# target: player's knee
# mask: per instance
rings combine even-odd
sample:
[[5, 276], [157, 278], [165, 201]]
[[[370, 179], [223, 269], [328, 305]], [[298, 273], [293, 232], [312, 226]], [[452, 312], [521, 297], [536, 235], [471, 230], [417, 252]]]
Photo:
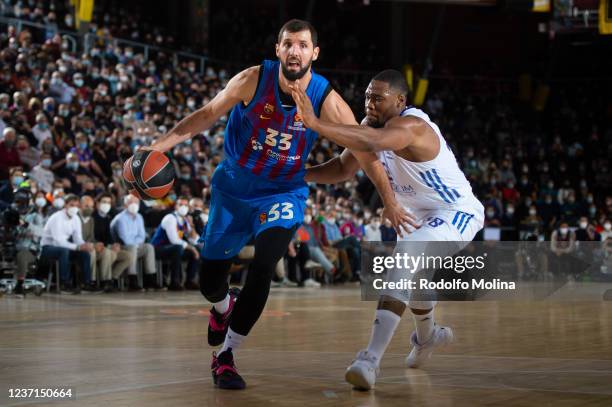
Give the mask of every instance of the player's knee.
[[229, 269], [231, 266], [231, 260], [219, 260], [201, 259], [199, 274], [200, 290], [203, 296], [210, 302], [218, 302], [224, 299], [227, 294], [228, 288], [228, 281], [227, 283]]

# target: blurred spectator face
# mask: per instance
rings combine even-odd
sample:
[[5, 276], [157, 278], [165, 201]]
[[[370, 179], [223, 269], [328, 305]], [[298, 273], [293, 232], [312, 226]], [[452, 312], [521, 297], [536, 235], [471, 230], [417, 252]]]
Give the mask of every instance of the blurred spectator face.
[[562, 222], [560, 225], [559, 230], [561, 234], [562, 235], [566, 235], [568, 232], [569, 231], [567, 222]]
[[486, 210], [486, 217], [487, 219], [491, 219], [495, 218], [495, 210], [494, 208], [489, 206]]
[[514, 206], [510, 204], [510, 205], [507, 206], [506, 210], [506, 214], [511, 217], [512, 216], [513, 216], [515, 210]]
[[78, 88], [82, 87], [84, 84], [84, 82], [82, 74], [78, 73], [75, 73], [73, 76], [73, 81], [74, 85]]
[[11, 183], [15, 188], [19, 187], [19, 185], [25, 181], [25, 175], [20, 167], [15, 167], [10, 171], [10, 175]]
[[14, 129], [10, 128], [6, 128], [3, 133], [4, 139], [4, 143], [6, 147], [6, 148], [10, 149], [15, 145], [16, 139], [16, 134]]
[[529, 215], [532, 216], [532, 217], [537, 215], [537, 210], [535, 206], [536, 205], [532, 205], [531, 207], [530, 205], [529, 211]]
[[97, 203], [97, 209], [103, 214], [107, 214], [110, 210], [111, 209], [112, 201], [110, 197], [104, 196], [102, 197], [101, 197]]
[[610, 220], [606, 220], [604, 223], [604, 230], [608, 232], [612, 231], [612, 222]]
[[44, 192], [40, 191], [38, 192], [37, 192], [34, 198], [34, 204], [35, 204], [37, 208], [42, 208], [46, 206], [47, 204], [47, 200], [46, 200]]
[[0, 109], [4, 110], [8, 109], [10, 100], [9, 95], [5, 93], [1, 94], [0, 95]]
[[43, 153], [41, 156], [41, 160], [40, 163], [42, 167], [48, 169], [51, 167], [52, 163], [51, 155], [47, 153]]
[[371, 226], [375, 229], [377, 229], [380, 227], [381, 223], [380, 217], [376, 216], [372, 218], [370, 222]]
[[39, 114], [36, 118], [37, 125], [42, 129], [44, 129], [48, 128], [48, 122], [46, 116], [43, 114]]
[[64, 193], [63, 189], [56, 189], [53, 193], [53, 206], [58, 209], [59, 209], [63, 208], [65, 203], [64, 198]]
[[585, 217], [581, 217], [578, 224], [581, 230], [582, 229], [586, 229], [588, 225], [588, 219]]
[[180, 178], [183, 180], [189, 180], [191, 177], [191, 171], [189, 167], [187, 166], [181, 166], [181, 171]]
[[81, 213], [84, 217], [88, 217], [92, 215], [93, 214], [94, 206], [94, 200], [90, 196], [86, 195], [81, 198]]
[[86, 150], [88, 146], [88, 141], [87, 136], [81, 133], [79, 133], [76, 138], [77, 148], [79, 148], [79, 150]]
[[17, 149], [21, 151], [27, 150], [30, 146], [28, 141], [26, 137], [25, 136], [21, 136], [18, 138], [17, 145]]
[[79, 167], [79, 160], [78, 156], [74, 153], [68, 153], [66, 157], [66, 166], [69, 170], [76, 171]]
[[46, 112], [51, 113], [53, 113], [55, 110], [55, 103], [54, 99], [50, 98], [45, 98], [43, 102], [43, 108]]

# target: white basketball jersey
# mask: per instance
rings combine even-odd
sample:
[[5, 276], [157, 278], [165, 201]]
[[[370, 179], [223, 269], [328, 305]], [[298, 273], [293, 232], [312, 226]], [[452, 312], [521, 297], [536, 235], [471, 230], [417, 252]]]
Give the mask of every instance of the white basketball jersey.
[[408, 209], [418, 212], [436, 209], [453, 209], [471, 207], [480, 212], [483, 211], [482, 205], [473, 194], [471, 185], [459, 167], [455, 157], [442, 135], [438, 126], [430, 120], [429, 116], [420, 109], [411, 107], [404, 109], [400, 116], [414, 116], [422, 119], [432, 128], [439, 139], [440, 147], [438, 154], [433, 160], [424, 162], [414, 162], [406, 160], [398, 156], [392, 151], [377, 152], [378, 156], [386, 171], [398, 202]]

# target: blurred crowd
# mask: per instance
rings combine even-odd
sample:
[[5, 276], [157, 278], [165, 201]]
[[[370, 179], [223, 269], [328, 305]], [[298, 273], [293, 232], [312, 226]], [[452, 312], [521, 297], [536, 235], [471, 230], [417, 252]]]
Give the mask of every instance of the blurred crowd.
[[[224, 87], [233, 72], [211, 65], [200, 75], [193, 61], [173, 65], [170, 55], [159, 54], [153, 61], [131, 48], [96, 45], [86, 54], [72, 53], [58, 34], [40, 41], [29, 31], [10, 27], [0, 35], [0, 210], [19, 212], [17, 249], [23, 251], [19, 261], [22, 276], [37, 258], [61, 270], [61, 284], [67, 289], [114, 290], [126, 271], [131, 289], [197, 289], [196, 268], [199, 240], [207, 222], [211, 175], [223, 156], [225, 116], [209, 130], [169, 152], [178, 176], [174, 189], [165, 199], [142, 202], [128, 195], [122, 180], [122, 164], [141, 145], [147, 145], [174, 126], [176, 122], [210, 101]], [[548, 239], [583, 229], [583, 239], [604, 240], [611, 236], [612, 199], [610, 165], [611, 129], [604, 126], [591, 93], [569, 88], [554, 96], [544, 114], [514, 102], [511, 90], [468, 92], [449, 82], [433, 89], [423, 108], [439, 125], [478, 196], [486, 206], [486, 227], [503, 240]], [[396, 236], [388, 221], [381, 219], [380, 198], [361, 170], [354, 179], [332, 186], [312, 185], [306, 218], [277, 273], [279, 284], [317, 285], [359, 279], [359, 243], [363, 240], [395, 241]], [[309, 165], [323, 163], [341, 150], [321, 137], [309, 157]], [[359, 118], [363, 84], [337, 82]], [[247, 249], [236, 261], [236, 270], [244, 270], [251, 257]], [[70, 263], [80, 263], [79, 272], [71, 274]], [[136, 226], [125, 229], [116, 219]]]

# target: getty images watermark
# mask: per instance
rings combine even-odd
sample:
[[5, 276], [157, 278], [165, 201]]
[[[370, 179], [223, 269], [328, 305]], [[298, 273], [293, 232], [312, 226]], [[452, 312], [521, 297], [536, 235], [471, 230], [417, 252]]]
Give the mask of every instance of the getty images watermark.
[[445, 301], [557, 299], [561, 300], [592, 299], [602, 299], [606, 290], [612, 289], [612, 256], [600, 242], [584, 242], [560, 251], [552, 248], [550, 242], [514, 241], [510, 242], [399, 242], [395, 243], [364, 242], [361, 247], [361, 276], [362, 300], [378, 300], [382, 294], [407, 300], [414, 299]]
[[456, 290], [460, 289], [515, 290], [517, 284], [513, 281], [504, 281], [498, 277], [488, 280], [484, 278], [475, 278], [463, 279], [458, 277], [447, 280], [431, 281], [428, 277], [422, 278], [405, 277], [407, 272], [413, 275], [421, 270], [442, 269], [451, 270], [460, 275], [467, 271], [475, 270], [482, 271], [486, 266], [485, 261], [488, 255], [487, 253], [476, 256], [453, 256], [425, 255], [425, 253], [415, 256], [404, 253], [396, 253], [390, 256], [373, 256], [372, 273], [379, 274], [391, 271], [397, 280], [388, 280], [384, 278], [375, 278], [372, 282], [372, 287], [377, 290]]

